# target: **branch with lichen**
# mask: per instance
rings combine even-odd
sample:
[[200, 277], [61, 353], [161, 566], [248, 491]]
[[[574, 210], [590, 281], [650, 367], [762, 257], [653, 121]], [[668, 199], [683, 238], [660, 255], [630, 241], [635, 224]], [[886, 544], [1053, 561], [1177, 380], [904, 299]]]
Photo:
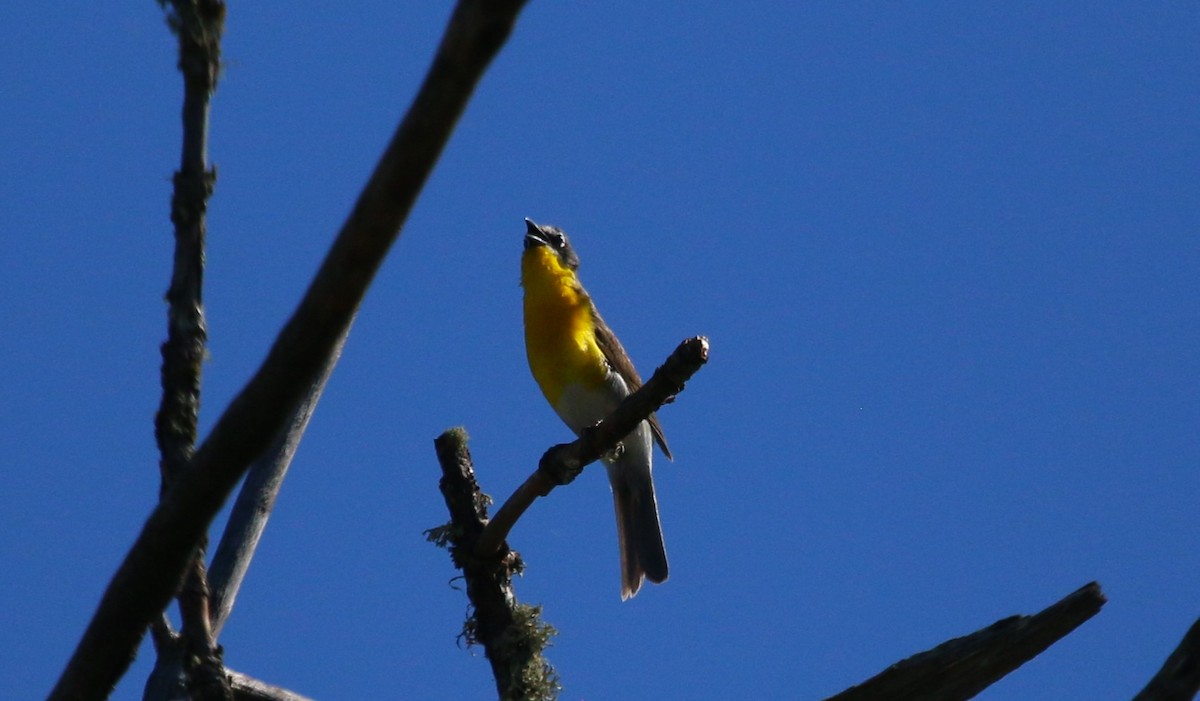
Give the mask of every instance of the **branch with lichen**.
[[509, 548], [505, 540], [512, 527], [538, 496], [545, 496], [556, 486], [569, 483], [583, 468], [611, 450], [640, 423], [683, 390], [684, 384], [708, 361], [708, 339], [697, 337], [685, 340], [640, 389], [627, 397], [609, 417], [584, 431], [576, 441], [552, 447], [543, 456], [537, 469], [490, 520], [487, 511], [490, 500], [478, 487], [464, 429], [450, 429], [434, 440], [442, 475], [440, 487], [451, 517], [450, 523], [427, 531], [428, 539], [449, 549], [454, 564], [462, 571], [472, 609], [461, 636], [470, 644], [481, 644], [489, 661], [501, 699], [554, 699], [559, 686], [556, 674], [542, 654], [554, 630], [540, 620], [541, 608], [518, 603], [512, 584], [512, 576], [524, 570], [519, 554]]
[[434, 441], [442, 475], [439, 485], [451, 517], [451, 524], [429, 530], [426, 535], [431, 541], [448, 548], [455, 565], [462, 571], [472, 611], [464, 624], [461, 636], [468, 644], [482, 646], [492, 669], [499, 698], [537, 701], [556, 698], [559, 687], [557, 675], [542, 653], [556, 631], [540, 619], [541, 608], [518, 603], [512, 585], [512, 576], [524, 569], [519, 555], [505, 546], [487, 556], [476, 556], [478, 542], [488, 522], [487, 506], [490, 501], [476, 481], [465, 430], [459, 428], [446, 431]]

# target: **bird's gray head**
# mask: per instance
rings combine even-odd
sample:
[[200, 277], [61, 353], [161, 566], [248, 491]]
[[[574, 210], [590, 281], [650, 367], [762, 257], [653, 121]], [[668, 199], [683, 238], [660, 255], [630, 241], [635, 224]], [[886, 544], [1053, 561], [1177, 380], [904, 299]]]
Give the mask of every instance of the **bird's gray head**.
[[525, 250], [538, 246], [547, 246], [557, 254], [564, 265], [572, 270], [579, 269], [579, 260], [570, 243], [566, 234], [559, 228], [547, 225], [539, 225], [527, 217], [525, 221], [527, 228], [524, 239], [524, 246]]

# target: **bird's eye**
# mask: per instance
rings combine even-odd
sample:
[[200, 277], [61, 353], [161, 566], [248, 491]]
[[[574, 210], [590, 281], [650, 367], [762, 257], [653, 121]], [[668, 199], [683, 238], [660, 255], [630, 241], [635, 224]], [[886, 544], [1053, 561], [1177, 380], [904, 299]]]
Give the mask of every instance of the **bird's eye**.
[[565, 240], [563, 235], [558, 232], [554, 232], [551, 236], [553, 247], [560, 250], [563, 246]]

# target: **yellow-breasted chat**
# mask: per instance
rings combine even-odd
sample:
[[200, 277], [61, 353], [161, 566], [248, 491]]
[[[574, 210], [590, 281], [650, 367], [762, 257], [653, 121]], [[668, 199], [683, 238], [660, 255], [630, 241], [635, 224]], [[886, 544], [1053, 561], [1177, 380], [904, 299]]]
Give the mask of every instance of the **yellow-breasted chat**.
[[[526, 220], [521, 280], [524, 291], [524, 325], [527, 356], [534, 379], [560, 418], [577, 434], [610, 414], [623, 399], [643, 384], [624, 348], [602, 318], [578, 277], [579, 260], [563, 230]], [[655, 414], [623, 439], [618, 449], [604, 458], [614, 499], [622, 575], [621, 594], [623, 600], [636, 594], [645, 578], [657, 583], [667, 580], [668, 568], [652, 478], [652, 444], [656, 441], [668, 459], [672, 457]]]

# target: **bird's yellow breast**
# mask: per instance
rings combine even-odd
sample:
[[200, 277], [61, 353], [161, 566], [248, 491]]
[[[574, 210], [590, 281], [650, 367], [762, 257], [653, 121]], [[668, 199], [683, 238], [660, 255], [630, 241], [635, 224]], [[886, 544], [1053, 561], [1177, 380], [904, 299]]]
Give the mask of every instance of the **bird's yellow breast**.
[[572, 384], [589, 389], [602, 387], [608, 372], [608, 365], [596, 341], [592, 302], [573, 271], [562, 265], [557, 255], [546, 246], [537, 246], [525, 250], [522, 259], [522, 285], [524, 289], [524, 314], [526, 351], [532, 374], [550, 403], [557, 407], [564, 390]]

